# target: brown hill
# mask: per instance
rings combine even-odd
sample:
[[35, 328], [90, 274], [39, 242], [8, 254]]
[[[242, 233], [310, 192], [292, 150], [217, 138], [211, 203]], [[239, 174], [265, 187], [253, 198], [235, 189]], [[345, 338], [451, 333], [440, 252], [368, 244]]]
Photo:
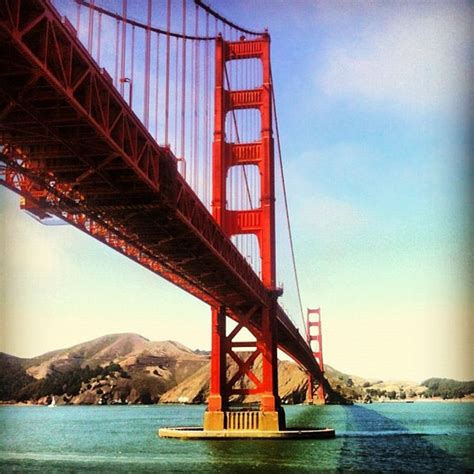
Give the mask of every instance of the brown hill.
[[182, 380], [198, 366], [202, 365], [208, 359], [204, 356], [199, 355], [179, 343], [172, 341], [153, 342], [139, 335], [130, 333], [123, 333], [104, 336], [72, 347], [47, 353], [29, 360], [24, 363], [27, 373], [37, 379], [41, 379], [54, 372], [64, 373], [71, 370], [88, 366], [92, 368], [106, 365], [112, 362], [117, 363], [127, 370], [144, 370], [171, 371], [178, 384]]
[[7, 354], [3, 352], [0, 352], [0, 362], [3, 364], [10, 364], [19, 367], [23, 367], [25, 364], [29, 359], [26, 359], [11, 355]]
[[[64, 349], [53, 351], [31, 359], [20, 361], [29, 376], [33, 377], [39, 382], [25, 393], [32, 397], [35, 392], [40, 394], [40, 402], [46, 403], [52, 394], [60, 395], [55, 401], [77, 404], [104, 403], [124, 401], [132, 403], [172, 402], [185, 403], [201, 403], [206, 401], [209, 391], [209, 353], [202, 351], [193, 351], [179, 343], [172, 341], [154, 342], [136, 334], [125, 333], [105, 336]], [[298, 403], [304, 400], [306, 392], [307, 378], [303, 370], [293, 363], [286, 361], [279, 361], [279, 392], [284, 403]], [[258, 356], [252, 368], [257, 378], [261, 377], [262, 367], [261, 356]], [[243, 403], [252, 403], [258, 399], [254, 396], [239, 396], [232, 400]], [[228, 377], [232, 377], [237, 369], [235, 362], [229, 359], [228, 366]], [[244, 380], [240, 382], [240, 388], [249, 388], [253, 386], [249, 380]], [[68, 388], [62, 393], [57, 393], [63, 386], [67, 386], [71, 380], [74, 388]], [[101, 367], [105, 370], [96, 370]]]
[[[19, 367], [25, 370], [24, 388], [18, 388], [11, 377], [7, 379], [10, 389], [0, 393], [2, 400], [18, 398], [24, 400], [38, 399], [39, 403], [48, 403], [52, 395], [59, 395], [56, 399], [57, 403], [90, 404], [126, 401], [133, 403], [150, 403], [157, 402], [162, 394], [182, 381], [208, 363], [209, 358], [207, 354], [196, 353], [178, 342], [172, 341], [151, 341], [137, 334], [125, 333], [108, 335], [67, 348], [50, 352], [31, 359], [20, 359], [4, 355], [3, 360], [8, 373], [13, 372], [18, 376]], [[60, 391], [63, 386], [68, 388], [64, 389], [64, 393]]]
[[[192, 350], [175, 341], [151, 341], [137, 334], [125, 333], [104, 336], [69, 348], [53, 351], [31, 359], [23, 359], [0, 353], [0, 400], [7, 401], [19, 400], [45, 403], [55, 394], [57, 403], [89, 404], [104, 403], [154, 403], [158, 401], [165, 403], [205, 403], [209, 393], [209, 352]], [[427, 388], [411, 382], [386, 382], [345, 374], [329, 366], [325, 366], [325, 388], [331, 402], [408, 399], [431, 396]], [[279, 375], [279, 392], [283, 403], [299, 403], [305, 401], [307, 385], [307, 376], [301, 368], [289, 361], [280, 361], [278, 369]], [[235, 396], [232, 401], [242, 403], [254, 403], [256, 396]], [[262, 364], [259, 355], [252, 368], [257, 378], [261, 378]], [[237, 367], [233, 360], [228, 360], [228, 380], [235, 374]], [[251, 388], [254, 384], [246, 379], [240, 382], [240, 388]]]

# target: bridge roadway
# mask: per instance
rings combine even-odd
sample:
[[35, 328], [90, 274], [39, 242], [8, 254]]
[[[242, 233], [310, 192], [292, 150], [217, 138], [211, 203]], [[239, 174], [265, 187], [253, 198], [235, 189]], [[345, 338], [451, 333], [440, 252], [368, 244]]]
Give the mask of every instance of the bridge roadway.
[[[177, 170], [176, 159], [169, 148], [158, 145], [115, 88], [107, 71], [101, 69], [76, 37], [75, 30], [68, 20], [60, 15], [47, 0], [0, 0], [0, 159], [9, 166], [2, 169], [12, 171], [34, 186], [15, 183], [3, 176], [1, 183], [24, 195], [44, 211], [58, 216], [119, 251], [212, 306], [226, 306], [231, 317], [237, 321], [253, 307], [269, 304], [270, 295], [258, 277]], [[278, 305], [278, 346], [315, 376], [319, 376], [319, 368], [308, 345], [282, 308]], [[259, 333], [260, 322], [256, 316], [250, 320], [249, 330]], [[107, 230], [107, 234], [92, 231], [95, 225]]]

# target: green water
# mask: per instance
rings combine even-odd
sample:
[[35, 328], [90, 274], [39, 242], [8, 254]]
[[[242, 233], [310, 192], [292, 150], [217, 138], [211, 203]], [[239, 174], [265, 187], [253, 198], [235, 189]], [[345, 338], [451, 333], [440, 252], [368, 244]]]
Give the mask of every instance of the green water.
[[159, 427], [172, 426], [201, 425], [205, 406], [161, 406], [21, 407], [0, 407], [0, 472], [189, 472], [301, 472], [357, 470], [362, 471], [472, 472], [474, 467], [473, 423], [474, 403], [402, 403], [346, 406], [331, 406], [321, 407], [295, 406], [286, 408], [288, 425], [303, 427], [328, 426], [336, 429], [337, 437], [333, 440], [279, 440], [189, 441], [161, 439], [155, 435]]

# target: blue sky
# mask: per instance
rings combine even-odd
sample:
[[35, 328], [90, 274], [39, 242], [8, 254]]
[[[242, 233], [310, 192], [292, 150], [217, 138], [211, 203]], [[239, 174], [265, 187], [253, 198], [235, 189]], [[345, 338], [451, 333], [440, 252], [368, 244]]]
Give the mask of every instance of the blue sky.
[[[272, 39], [272, 64], [296, 253], [304, 306], [323, 308], [325, 362], [345, 371], [370, 377], [421, 379], [433, 376], [474, 379], [470, 348], [473, 330], [468, 269], [472, 256], [468, 240], [469, 186], [467, 136], [468, 132], [469, 30], [472, 26], [472, 10], [467, 3], [405, 2], [215, 1], [209, 3], [237, 23], [256, 29], [269, 28]], [[210, 348], [209, 310], [201, 303], [71, 227], [43, 227], [18, 210], [18, 198], [1, 189], [3, 284], [3, 336], [1, 350], [21, 356], [30, 356], [112, 332], [136, 332], [154, 340], [175, 339], [193, 348]], [[291, 273], [287, 258], [279, 260], [280, 280], [289, 281]]]

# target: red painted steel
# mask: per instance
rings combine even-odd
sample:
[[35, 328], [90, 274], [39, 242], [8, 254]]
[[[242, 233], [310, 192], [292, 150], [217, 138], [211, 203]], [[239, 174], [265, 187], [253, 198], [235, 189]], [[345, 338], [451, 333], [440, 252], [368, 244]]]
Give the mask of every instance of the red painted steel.
[[[229, 228], [222, 221], [218, 208], [226, 210], [221, 197], [215, 196], [214, 219], [176, 169], [176, 159], [168, 148], [159, 146], [115, 88], [107, 71], [100, 68], [77, 38], [75, 30], [67, 18], [61, 17], [48, 0], [0, 0], [0, 163], [0, 182], [26, 198], [25, 206], [38, 212], [59, 217], [216, 308], [225, 308], [226, 314], [245, 325], [256, 337], [258, 351], [263, 354], [264, 368], [262, 391], [275, 398], [276, 344], [316, 377], [320, 371], [306, 342], [276, 301], [274, 268], [273, 181], [271, 122], [271, 84], [266, 69], [263, 86], [258, 92], [263, 128], [261, 141], [251, 144], [221, 144], [220, 152], [226, 161], [217, 175], [222, 180], [222, 172], [232, 164], [254, 163], [262, 170], [262, 207], [251, 215], [241, 212], [238, 218], [228, 218], [234, 229], [257, 234], [264, 259], [262, 282], [229, 239]], [[269, 38], [254, 41], [220, 44], [226, 59], [260, 57], [269, 68]], [[220, 99], [223, 108], [223, 90]]]
[[[219, 411], [225, 409], [229, 395], [253, 393], [261, 396], [261, 411], [278, 411], [279, 405], [277, 371], [277, 298], [279, 294], [275, 284], [276, 277], [275, 264], [275, 210], [274, 163], [272, 121], [272, 86], [270, 76], [270, 37], [266, 35], [251, 41], [227, 42], [218, 36], [216, 44], [215, 117], [213, 151], [213, 190], [212, 211], [214, 217], [228, 237], [240, 234], [255, 234], [258, 240], [262, 263], [262, 280], [269, 296], [267, 303], [253, 307], [250, 312], [242, 315], [236, 328], [227, 336], [219, 330], [218, 325], [213, 325], [211, 368], [213, 384], [211, 382], [211, 398], [222, 403], [209, 405], [209, 410]], [[260, 208], [251, 210], [228, 210], [227, 179], [231, 167], [252, 164], [258, 165], [261, 178], [261, 191]], [[226, 115], [236, 109], [245, 109], [256, 108], [261, 113], [261, 136], [259, 142], [234, 144], [226, 142], [225, 129]], [[232, 59], [261, 59], [263, 75], [261, 88], [252, 90], [226, 90], [224, 83], [227, 62]], [[256, 342], [242, 344], [233, 340], [242, 328], [249, 326], [250, 317], [259, 317], [262, 330], [259, 334], [255, 334]], [[226, 353], [237, 363], [238, 371], [224, 384], [218, 373], [225, 362]], [[234, 351], [235, 347], [256, 348], [245, 361]], [[250, 367], [259, 356], [262, 360], [262, 376], [259, 380]], [[247, 377], [255, 388], [243, 389], [235, 385]], [[213, 308], [213, 316], [218, 311]]]
[[[213, 153], [213, 195], [212, 208], [213, 216], [228, 236], [240, 234], [255, 234], [258, 240], [262, 259], [262, 279], [266, 288], [275, 289], [275, 221], [274, 217], [275, 207], [273, 139], [272, 122], [272, 87], [270, 75], [270, 37], [266, 35], [260, 39], [251, 41], [225, 42], [221, 37], [217, 38], [216, 47], [215, 115]], [[261, 206], [257, 209], [249, 211], [228, 211], [227, 206], [228, 199], [226, 185], [227, 176], [231, 167], [246, 164], [258, 165], [261, 178]], [[235, 109], [248, 109], [257, 108], [261, 115], [261, 138], [258, 142], [234, 144], [225, 142], [225, 121], [227, 113]], [[261, 88], [243, 91], [227, 91], [224, 86], [225, 63], [229, 60], [258, 58], [262, 61], [263, 79]]]
[[[318, 400], [324, 402], [325, 400], [324, 377], [323, 349], [322, 340], [321, 312], [320, 308], [315, 309], [307, 309], [307, 325], [306, 329], [308, 345], [312, 348], [314, 357], [320, 368], [320, 376], [317, 378], [310, 374], [308, 376], [308, 387], [307, 398], [308, 402], [312, 402], [314, 394], [314, 386], [316, 379], [318, 384], [316, 393]], [[314, 342], [318, 345], [314, 349]]]

